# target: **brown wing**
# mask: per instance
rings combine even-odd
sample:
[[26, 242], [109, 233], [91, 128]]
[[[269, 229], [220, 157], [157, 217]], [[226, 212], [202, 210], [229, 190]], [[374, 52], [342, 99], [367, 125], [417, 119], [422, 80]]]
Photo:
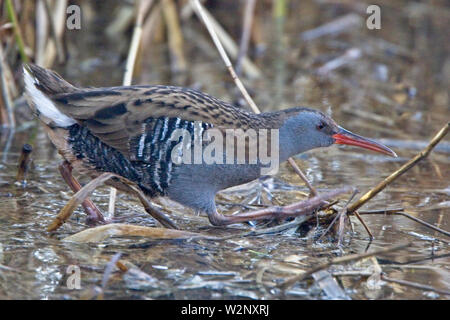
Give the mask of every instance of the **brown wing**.
[[132, 86], [128, 87], [118, 87], [87, 89], [81, 89], [76, 92], [52, 95], [52, 100], [61, 111], [89, 128], [91, 132], [107, 144], [119, 150], [126, 155], [129, 155], [129, 144], [130, 140], [144, 133], [145, 127], [143, 123], [150, 118], [177, 118], [188, 121], [199, 121], [210, 124], [219, 128], [240, 128], [245, 129], [251, 127], [255, 124], [255, 115], [242, 110], [213, 97], [191, 89], [168, 86]]

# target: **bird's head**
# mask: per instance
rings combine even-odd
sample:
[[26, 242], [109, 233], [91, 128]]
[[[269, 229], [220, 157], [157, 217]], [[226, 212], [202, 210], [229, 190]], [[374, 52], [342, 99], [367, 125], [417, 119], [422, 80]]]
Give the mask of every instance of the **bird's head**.
[[334, 144], [339, 144], [355, 146], [367, 149], [392, 156], [397, 157], [396, 153], [389, 148], [373, 140], [353, 133], [341, 127], [329, 116], [317, 110], [306, 108], [293, 108], [299, 111], [287, 117], [281, 130], [288, 129], [289, 133], [287, 135], [291, 141], [295, 141], [293, 147], [294, 150], [290, 150], [292, 154], [297, 154], [314, 148], [330, 146]]

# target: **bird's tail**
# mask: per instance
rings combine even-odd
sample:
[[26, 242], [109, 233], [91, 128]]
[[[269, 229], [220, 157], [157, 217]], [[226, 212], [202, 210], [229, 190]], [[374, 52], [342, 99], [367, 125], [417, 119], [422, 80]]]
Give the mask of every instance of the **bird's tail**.
[[74, 119], [60, 111], [52, 100], [52, 97], [59, 94], [74, 92], [78, 90], [77, 88], [66, 81], [56, 73], [32, 64], [24, 64], [23, 70], [24, 72], [25, 94], [29, 105], [36, 116], [47, 125], [62, 127], [67, 127], [77, 123]]

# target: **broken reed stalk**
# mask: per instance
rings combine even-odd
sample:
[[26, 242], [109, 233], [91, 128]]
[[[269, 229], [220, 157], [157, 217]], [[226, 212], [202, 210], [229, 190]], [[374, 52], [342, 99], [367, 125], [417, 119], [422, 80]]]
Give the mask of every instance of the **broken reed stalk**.
[[24, 183], [26, 179], [26, 175], [28, 171], [30, 162], [30, 157], [32, 150], [32, 146], [28, 144], [24, 144], [22, 148], [21, 154], [19, 160], [17, 176], [16, 177], [16, 181], [17, 181]]
[[204, 10], [203, 6], [200, 4], [199, 0], [191, 0], [191, 4], [194, 8], [195, 12], [205, 25], [214, 43], [218, 50], [220, 55], [226, 66], [232, 78], [244, 97], [254, 113], [259, 114], [260, 112], [259, 108], [256, 105], [247, 91], [240, 79], [236, 74], [231, 62], [221, 42], [216, 33], [215, 29]]
[[[190, 0], [191, 6], [193, 6], [195, 11], [198, 16], [204, 23], [214, 43], [217, 48], [222, 59], [224, 63], [236, 85], [251, 108], [254, 113], [258, 114], [261, 112], [251, 97], [240, 79], [237, 75], [229, 58], [223, 47], [221, 42], [217, 35], [214, 27], [199, 0]], [[316, 190], [312, 186], [309, 182], [306, 177], [300, 169], [292, 158], [287, 159], [294, 169], [294, 170], [300, 177], [305, 183], [313, 196], [317, 196], [318, 194]]]
[[236, 59], [236, 71], [237, 75], [241, 75], [242, 67], [242, 60], [247, 54], [249, 43], [254, 11], [256, 0], [247, 0], [245, 5], [244, 16], [243, 26], [241, 38], [238, 55]]
[[369, 257], [394, 251], [405, 248], [411, 245], [410, 241], [408, 243], [404, 243], [388, 247], [384, 249], [377, 250], [372, 252], [368, 252], [360, 254], [354, 254], [336, 258], [332, 259], [328, 262], [319, 265], [299, 275], [292, 277], [288, 279], [284, 282], [277, 286], [285, 290], [292, 286], [297, 282], [302, 280], [316, 272], [329, 267], [335, 264], [344, 263]]
[[294, 158], [288, 158], [288, 161], [297, 175], [299, 175], [303, 182], [305, 183], [311, 194], [311, 196], [318, 196], [319, 194], [309, 181], [303, 172], [298, 166], [293, 159]]
[[[236, 59], [239, 51], [239, 47], [233, 39], [208, 10], [204, 7], [202, 7], [202, 10], [207, 17], [210, 24], [214, 29], [215, 33], [226, 51], [232, 58]], [[261, 72], [257, 66], [245, 55], [242, 59], [242, 68], [243, 72], [247, 74], [248, 78], [255, 79], [253, 78], [258, 78], [261, 76]], [[194, 8], [194, 12], [198, 15], [195, 8], [190, 1], [189, 5]]]
[[365, 194], [358, 200], [354, 203], [348, 207], [348, 211], [347, 212], [351, 213], [355, 211], [380, 192], [387, 186], [423, 159], [426, 158], [433, 149], [445, 136], [448, 132], [450, 128], [450, 121], [436, 134], [430, 142], [427, 147], [397, 170]]
[[120, 253], [116, 253], [107, 264], [105, 268], [104, 275], [103, 273], [102, 281], [101, 285], [102, 291], [105, 291], [107, 284], [113, 272], [114, 268], [122, 255], [122, 253], [118, 252]]
[[18, 23], [16, 13], [13, 5], [11, 0], [6, 0], [6, 7], [8, 15], [9, 18], [13, 26], [15, 36], [22, 62], [26, 63], [28, 62], [28, 58], [25, 52], [25, 47], [20, 26]]
[[[284, 207], [291, 210], [292, 215], [295, 219], [286, 223], [267, 228], [252, 230], [247, 232], [221, 237], [201, 238], [203, 239], [216, 241], [217, 240], [226, 240], [240, 238], [250, 236], [257, 236], [267, 234], [279, 233], [291, 228], [295, 228], [315, 215], [315, 211], [319, 209], [324, 209], [323, 204], [339, 195], [350, 192], [352, 189], [348, 186], [325, 193], [323, 193], [313, 198], [304, 201], [304, 205], [303, 208], [298, 208], [297, 204], [292, 204]], [[266, 210], [273, 210], [274, 206], [270, 207], [267, 207]]]
[[[63, 164], [59, 165], [59, 170], [61, 175], [66, 183], [71, 189], [75, 193], [79, 191], [82, 187], [78, 181], [72, 174], [72, 167], [69, 162], [63, 160]], [[97, 222], [104, 223], [106, 222], [101, 212], [91, 200], [88, 198], [82, 202], [82, 206], [86, 214], [88, 214], [87, 222]]]
[[[144, 0], [136, 0], [136, 21], [129, 50], [123, 81], [123, 86], [128, 86], [132, 84], [132, 80], [134, 68], [139, 47], [141, 42], [142, 36], [142, 27], [144, 20], [145, 15], [148, 10], [151, 6], [154, 0], [142, 1]], [[108, 207], [108, 213], [111, 218], [114, 215], [116, 198], [117, 196], [117, 189], [113, 187], [110, 190], [109, 204]]]
[[421, 284], [404, 280], [397, 279], [393, 279], [388, 277], [383, 274], [381, 274], [381, 280], [398, 284], [405, 286], [414, 288], [427, 291], [432, 291], [437, 293], [446, 295], [450, 295], [450, 291], [448, 290], [443, 290], [426, 285]]
[[363, 226], [366, 231], [369, 235], [370, 240], [373, 240], [374, 238], [374, 236], [367, 224], [364, 221], [358, 212], [359, 211], [354, 211], [353, 213], [357, 218]]
[[136, 5], [136, 22], [134, 28], [127, 59], [127, 61], [123, 81], [123, 86], [128, 86], [132, 84], [132, 80], [134, 68], [139, 47], [141, 42], [142, 34], [142, 28], [144, 20], [145, 15], [152, 4], [154, 0], [145, 1], [141, 0], [137, 0]]
[[51, 224], [48, 226], [47, 231], [50, 232], [54, 231], [64, 224], [71, 215], [76, 208], [87, 199], [90, 193], [89, 191], [93, 191], [97, 185], [99, 185], [103, 183], [115, 175], [111, 173], [106, 173], [94, 179], [84, 186], [78, 191], [72, 197], [60, 211]]
[[0, 44], [0, 80], [1, 92], [3, 104], [0, 104], [0, 125], [2, 126], [14, 128], [15, 126], [15, 119], [13, 109], [13, 105], [8, 85], [6, 78], [6, 63], [5, 58], [3, 54], [3, 49], [1, 41]]
[[434, 230], [443, 234], [449, 237], [450, 237], [450, 232], [444, 230], [439, 228], [411, 215], [405, 212], [397, 212], [396, 214], [404, 216], [416, 222]]
[[192, 240], [220, 240], [219, 238], [206, 235], [199, 233], [172, 229], [161, 227], [150, 227], [118, 223], [113, 223], [86, 229], [62, 239], [65, 242], [90, 243], [98, 243], [113, 237], [136, 237], [152, 239], [176, 239], [180, 240], [183, 239], [191, 241]]
[[45, 60], [46, 60], [45, 56], [47, 44], [47, 37], [48, 29], [47, 27], [48, 15], [45, 14], [45, 10], [44, 5], [42, 1], [36, 1], [35, 6], [35, 30], [36, 28], [35, 35], [35, 41], [34, 62], [38, 65], [45, 66]]

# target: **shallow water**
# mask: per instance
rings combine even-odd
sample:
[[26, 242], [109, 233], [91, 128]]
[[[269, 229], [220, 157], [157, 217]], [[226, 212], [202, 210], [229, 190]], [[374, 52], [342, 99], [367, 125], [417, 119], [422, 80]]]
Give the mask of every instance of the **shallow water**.
[[[347, 230], [343, 247], [339, 248], [328, 238], [321, 242], [314, 241], [314, 230], [306, 229], [219, 241], [205, 240], [151, 240], [140, 238], [112, 238], [96, 244], [80, 244], [61, 242], [63, 238], [86, 228], [85, 216], [80, 208], [57, 232], [50, 234], [45, 229], [72, 194], [58, 173], [59, 156], [38, 125], [19, 128], [9, 140], [7, 132], [1, 135], [0, 193], [0, 299], [67, 299], [92, 298], [94, 289], [101, 286], [106, 266], [117, 253], [121, 253], [121, 261], [134, 264], [142, 273], [136, 274], [113, 271], [103, 294], [106, 299], [132, 298], [207, 299], [241, 298], [262, 299], [324, 299], [337, 298], [320, 289], [320, 282], [308, 278], [287, 290], [277, 289], [277, 284], [332, 257], [380, 249], [407, 241], [413, 242], [408, 248], [377, 256], [377, 262], [389, 278], [411, 281], [442, 290], [450, 290], [449, 238], [402, 216], [363, 215], [364, 220], [376, 238], [372, 241], [358, 220], [352, 217], [354, 232]], [[266, 50], [255, 60], [265, 77], [246, 81], [258, 105], [265, 111], [301, 104], [325, 110], [331, 108], [336, 121], [352, 131], [366, 136], [394, 141], [398, 158], [391, 158], [351, 148], [337, 147], [311, 151], [295, 158], [312, 183], [321, 191], [350, 185], [359, 189], [361, 195], [416, 154], [418, 150], [410, 141], [427, 142], [450, 118], [448, 93], [450, 57], [447, 44], [442, 42], [450, 18], [448, 8], [406, 5], [383, 7], [383, 25], [381, 30], [372, 32], [362, 27], [308, 41], [302, 40], [301, 34], [350, 11], [365, 16], [358, 7], [292, 1], [291, 14], [286, 22], [281, 51], [270, 12], [261, 14]], [[438, 149], [369, 202], [361, 211], [402, 207], [408, 213], [442, 229], [449, 230], [450, 184], [449, 137], [442, 142], [447, 148]], [[193, 86], [228, 101], [235, 101], [234, 88], [206, 34], [197, 22], [184, 22], [186, 54], [189, 65], [185, 82], [177, 83], [178, 78], [171, 76], [167, 48], [164, 43], [153, 43], [136, 79], [136, 83], [172, 83]], [[69, 33], [67, 42], [73, 53], [69, 64], [59, 70], [68, 80], [85, 85], [107, 86], [120, 83], [122, 70], [116, 66], [121, 57], [115, 42], [98, 33], [113, 19], [93, 17], [81, 31]], [[368, 280], [367, 273], [373, 273], [374, 259], [363, 260], [327, 268], [344, 292], [339, 298], [364, 299], [449, 299], [445, 295], [392, 283]], [[285, 204], [302, 199], [307, 189], [285, 163], [277, 175], [219, 194], [220, 211], [231, 214], [242, 208], [221, 203], [247, 203], [253, 199], [268, 204], [269, 194], [274, 195], [272, 202]], [[164, 203], [164, 208], [182, 229], [222, 236], [241, 233], [252, 228], [248, 225], [236, 225], [226, 228], [212, 228], [204, 216], [197, 216], [173, 203]], [[120, 193], [117, 205], [116, 221], [147, 226], [156, 226], [135, 198]], [[31, 140], [34, 146], [33, 162], [25, 185], [15, 182], [18, 159], [22, 145]], [[361, 49], [362, 56], [326, 74], [317, 75], [319, 69], [351, 48]], [[235, 38], [239, 37], [239, 19], [225, 14], [229, 8], [219, 6], [212, 11]], [[72, 264], [81, 269], [81, 290], [69, 290], [67, 269]], [[92, 198], [101, 209], [107, 210], [109, 189], [105, 187], [97, 190]], [[303, 22], [296, 18], [297, 13], [308, 16]], [[197, 45], [207, 48], [199, 52]]]

